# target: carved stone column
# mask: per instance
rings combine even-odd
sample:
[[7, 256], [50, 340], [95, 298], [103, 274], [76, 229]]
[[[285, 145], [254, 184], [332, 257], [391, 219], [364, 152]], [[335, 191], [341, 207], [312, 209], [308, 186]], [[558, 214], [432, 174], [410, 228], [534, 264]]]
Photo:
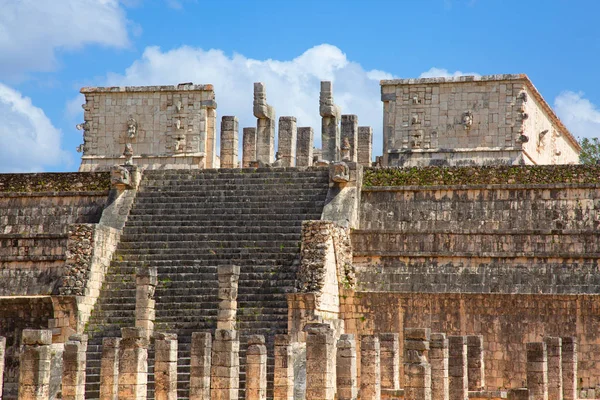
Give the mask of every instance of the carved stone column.
[[406, 328], [404, 331], [404, 376], [405, 400], [431, 400], [431, 367], [428, 361], [429, 346], [430, 338], [430, 329], [426, 328]]
[[254, 83], [254, 98], [253, 109], [254, 115], [257, 119], [257, 155], [256, 159], [260, 162], [268, 164], [272, 163], [274, 160], [274, 148], [275, 126], [275, 111], [273, 107], [267, 104], [265, 86], [263, 82]]
[[381, 389], [391, 389], [395, 390], [399, 389], [399, 340], [399, 334], [395, 333], [384, 333], [377, 335], [379, 336], [381, 352]]
[[441, 333], [432, 333], [431, 336], [429, 356], [431, 367], [431, 384], [432, 400], [449, 400], [449, 386], [448, 363], [448, 341], [445, 334]]
[[240, 270], [240, 266], [230, 265], [222, 265], [218, 267], [218, 273], [219, 289], [218, 296], [220, 301], [219, 306], [217, 324], [217, 329], [225, 329], [232, 330], [236, 329], [236, 319], [237, 303], [238, 285]]
[[178, 357], [177, 353], [178, 345], [177, 335], [170, 333], [157, 333], [155, 336], [155, 362], [154, 366], [155, 388], [155, 400], [177, 400], [177, 361]]
[[326, 324], [311, 323], [313, 324], [307, 324], [304, 330], [307, 332], [306, 347], [306, 400], [333, 400], [335, 395], [334, 348], [334, 343], [333, 330]]
[[322, 159], [328, 161], [339, 161], [341, 143], [340, 132], [340, 116], [341, 112], [339, 107], [334, 104], [333, 95], [333, 86], [331, 81], [322, 81], [320, 93], [320, 114], [322, 118]]
[[484, 362], [483, 339], [483, 335], [469, 335], [467, 338], [467, 352], [468, 374], [468, 389], [472, 391], [477, 391], [482, 390], [485, 386], [485, 373]]
[[361, 347], [360, 351], [361, 357], [360, 394], [361, 400], [378, 400], [381, 398], [380, 347], [379, 337], [371, 335], [363, 335], [361, 338]]
[[347, 139], [350, 146], [350, 154], [349, 161], [357, 162], [358, 144], [358, 119], [357, 115], [341, 115], [341, 141], [342, 143]]
[[372, 141], [373, 131], [371, 127], [368, 126], [358, 127], [358, 143], [357, 162], [362, 165], [366, 167], [370, 167], [372, 162]]
[[237, 168], [238, 165], [239, 125], [237, 117], [233, 116], [223, 116], [221, 124], [220, 157], [220, 168]]
[[313, 147], [314, 135], [312, 127], [299, 127], [298, 130], [297, 143], [297, 147], [296, 166], [300, 167], [303, 166], [312, 166], [313, 160]]
[[211, 398], [222, 400], [238, 400], [239, 390], [239, 339], [237, 330], [227, 329], [217, 329], [215, 332], [215, 339], [213, 343], [212, 350], [211, 383]]
[[246, 400], [266, 400], [267, 380], [267, 353], [264, 336], [260, 335], [253, 335], [248, 338], [248, 346], [246, 354]]
[[155, 306], [154, 294], [157, 283], [157, 271], [155, 267], [142, 267], [138, 269], [136, 277], [136, 315], [135, 328], [142, 328], [144, 331], [146, 340], [149, 340], [154, 330]]
[[119, 363], [119, 356], [120, 338], [103, 338], [102, 343], [101, 365], [100, 374], [100, 400], [116, 400], [118, 397], [118, 385]]
[[294, 396], [294, 373], [293, 366], [291, 337], [288, 335], [275, 335], [274, 374], [274, 391], [273, 396], [274, 400], [292, 400]]
[[246, 168], [250, 167], [250, 163], [257, 160], [256, 153], [256, 128], [252, 127], [243, 128], [243, 144], [242, 167]]
[[336, 369], [337, 391], [337, 396], [338, 400], [355, 400], [358, 394], [357, 383], [357, 359], [355, 337], [351, 334], [342, 334], [337, 343], [337, 358]]
[[578, 348], [577, 339], [574, 337], [562, 337], [562, 365], [563, 387], [563, 396], [564, 400], [577, 400], [577, 388], [578, 376], [577, 372], [578, 368]]
[[51, 358], [52, 330], [42, 330], [24, 329], [22, 332], [22, 339], [23, 349], [20, 355], [18, 400], [47, 400], [49, 396]]
[[296, 167], [296, 157], [297, 151], [296, 147], [297, 141], [297, 125], [296, 118], [292, 116], [284, 116], [279, 118], [278, 145], [278, 152], [281, 158], [282, 166], [287, 167]]
[[549, 399], [563, 400], [563, 385], [562, 362], [562, 339], [559, 337], [545, 337], [544, 339], [547, 349], [548, 385], [548, 395]]
[[449, 348], [449, 394], [450, 400], [468, 400], [468, 381], [467, 346], [466, 336], [448, 336]]
[[122, 336], [119, 352], [119, 365], [118, 400], [145, 400], [147, 396], [148, 353], [148, 345], [149, 343], [145, 329], [138, 327], [130, 328], [121, 328]]
[[527, 350], [527, 387], [529, 394], [529, 400], [548, 400], [547, 350], [546, 348], [546, 344], [542, 342], [530, 342], [526, 344]]
[[65, 344], [63, 355], [62, 395], [63, 400], [84, 400], [85, 396], [86, 358], [86, 354], [88, 338], [87, 335], [72, 335]]
[[210, 400], [211, 361], [212, 343], [211, 333], [206, 332], [194, 332], [192, 335], [191, 347], [190, 386], [190, 400]]
[[4, 372], [5, 360], [6, 338], [1, 336], [0, 336], [0, 400], [2, 399], [3, 387]]

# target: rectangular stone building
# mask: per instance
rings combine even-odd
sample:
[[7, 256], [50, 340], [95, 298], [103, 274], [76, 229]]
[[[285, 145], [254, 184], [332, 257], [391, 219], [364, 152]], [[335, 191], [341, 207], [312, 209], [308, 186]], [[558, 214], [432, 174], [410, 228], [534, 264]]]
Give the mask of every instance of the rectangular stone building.
[[105, 170], [116, 164], [123, 164], [127, 159], [123, 154], [127, 144], [131, 144], [132, 162], [137, 165], [153, 169], [174, 168], [217, 168], [216, 135], [216, 105], [213, 85], [197, 85], [187, 83], [174, 86], [115, 87], [88, 87], [81, 89], [87, 101], [84, 105], [84, 122], [77, 127], [83, 131], [84, 142], [79, 149], [83, 154], [80, 172]]
[[385, 165], [397, 166], [524, 164], [577, 164], [580, 147], [576, 140], [556, 116], [525, 74], [514, 75], [466, 76], [451, 78], [398, 79], [381, 81], [382, 100], [384, 104], [384, 142], [383, 161]]

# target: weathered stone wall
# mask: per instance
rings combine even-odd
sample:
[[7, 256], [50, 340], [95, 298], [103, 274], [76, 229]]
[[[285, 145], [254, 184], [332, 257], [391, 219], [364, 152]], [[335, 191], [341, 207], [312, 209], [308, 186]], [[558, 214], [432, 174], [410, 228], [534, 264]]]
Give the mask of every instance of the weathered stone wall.
[[121, 87], [105, 88], [84, 88], [80, 91], [86, 96], [86, 102], [84, 106], [84, 122], [81, 126], [84, 137], [81, 149], [83, 153], [80, 171], [108, 170], [113, 164], [122, 164], [125, 160], [123, 154], [126, 144], [130, 143], [132, 147], [134, 164], [151, 168], [212, 168], [217, 166], [216, 141], [216, 105], [214, 91], [212, 85], [181, 84], [176, 86]]
[[74, 223], [93, 223], [99, 221], [107, 198], [109, 185], [108, 174], [0, 174], [0, 296], [29, 295], [41, 295], [55, 293], [61, 268], [65, 261], [68, 225]]
[[[427, 165], [496, 164], [511, 164], [516, 162], [564, 164], [577, 162], [578, 144], [554, 114], [525, 75], [493, 75], [480, 77], [405, 79], [381, 81], [382, 97], [384, 104], [384, 164], [389, 165], [408, 165], [423, 166]], [[545, 127], [556, 133], [553, 144], [543, 149], [530, 151], [522, 145], [528, 140], [532, 142]], [[556, 149], [563, 151], [557, 156]], [[534, 117], [528, 122], [528, 116]]]
[[346, 292], [342, 298], [342, 310], [347, 334], [363, 335], [397, 331], [400, 335], [400, 346], [404, 346], [403, 330], [408, 327], [427, 327], [436, 332], [444, 332], [450, 335], [483, 335], [485, 358], [485, 383], [488, 390], [495, 390], [499, 388], [516, 388], [525, 386], [526, 374], [526, 342], [540, 341], [543, 336], [575, 336], [580, 343], [579, 354], [579, 387], [594, 387], [600, 383], [600, 339], [598, 335], [600, 311], [597, 296], [589, 295], [490, 294], [414, 293], [402, 293]]
[[23, 329], [47, 329], [49, 320], [53, 319], [53, 306], [50, 297], [40, 297], [28, 298], [18, 297], [10, 298], [4, 297], [0, 298], [0, 336], [6, 337], [6, 345], [4, 377], [3, 399], [8, 400], [16, 399], [17, 395], [19, 372], [19, 358], [21, 342], [21, 334]]

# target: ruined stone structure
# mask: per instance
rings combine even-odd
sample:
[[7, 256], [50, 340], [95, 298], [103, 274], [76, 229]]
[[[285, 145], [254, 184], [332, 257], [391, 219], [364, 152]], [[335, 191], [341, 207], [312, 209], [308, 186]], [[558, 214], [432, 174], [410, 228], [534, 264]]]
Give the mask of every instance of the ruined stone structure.
[[491, 75], [479, 77], [467, 76], [455, 78], [433, 78], [386, 80], [381, 82], [381, 98], [384, 104], [384, 132], [383, 159], [385, 165], [393, 166], [462, 165], [477, 164], [481, 165], [514, 164], [569, 164], [578, 163], [579, 145], [541, 96], [526, 75]]
[[599, 276], [600, 166], [523, 164], [567, 164], [576, 162], [578, 146], [524, 75], [474, 78], [382, 81], [385, 125], [383, 165], [443, 165], [414, 168], [372, 167], [372, 128], [359, 126], [359, 116], [343, 114], [334, 102], [332, 83], [323, 81], [319, 103], [323, 149], [313, 151], [314, 129], [289, 115], [276, 120], [275, 108], [267, 103], [265, 83], [254, 86], [254, 127], [239, 127], [237, 116], [222, 116], [219, 152], [216, 147], [216, 106], [212, 85], [129, 88], [86, 88], [83, 156], [80, 174], [1, 174], [0, 179], [0, 385], [4, 399], [250, 399], [374, 399], [441, 400], [594, 398], [600, 385]]

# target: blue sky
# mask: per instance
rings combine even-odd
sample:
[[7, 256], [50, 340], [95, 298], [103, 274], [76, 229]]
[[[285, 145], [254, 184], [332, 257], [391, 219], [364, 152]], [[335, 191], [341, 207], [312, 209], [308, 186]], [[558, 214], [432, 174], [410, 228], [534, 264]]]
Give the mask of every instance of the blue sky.
[[237, 115], [242, 127], [256, 124], [252, 114], [252, 81], [265, 81], [268, 101], [279, 115], [296, 115], [299, 126], [312, 126], [319, 137], [318, 101], [319, 80], [334, 80], [334, 97], [344, 113], [358, 114], [360, 125], [373, 125], [375, 132], [374, 152], [381, 153], [381, 109], [378, 80], [382, 78], [466, 74], [526, 73], [575, 136], [600, 137], [600, 27], [596, 19], [600, 12], [600, 2], [556, 0], [499, 0], [345, 1], [239, 0], [235, 1], [167, 0], [0, 0], [0, 172], [22, 171], [70, 171], [78, 169], [80, 155], [74, 150], [83, 140], [74, 125], [83, 121], [79, 88], [85, 86], [197, 83], [214, 83], [219, 115]]

